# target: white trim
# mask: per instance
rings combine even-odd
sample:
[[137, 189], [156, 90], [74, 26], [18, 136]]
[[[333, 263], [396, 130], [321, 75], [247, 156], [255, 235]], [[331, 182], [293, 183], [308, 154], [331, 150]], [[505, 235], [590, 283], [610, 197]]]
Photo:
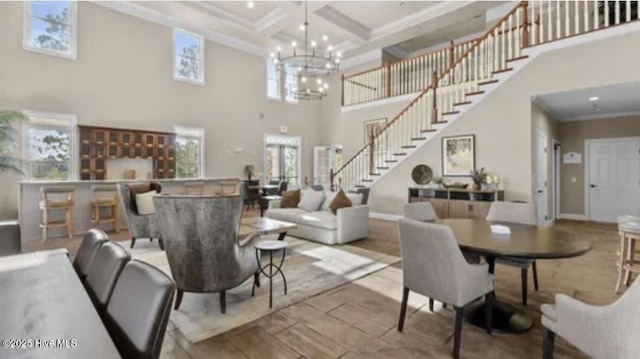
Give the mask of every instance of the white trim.
[[23, 39], [22, 46], [24, 50], [30, 51], [38, 53], [56, 56], [68, 59], [78, 59], [78, 12], [77, 1], [69, 1], [70, 5], [70, 45], [69, 52], [63, 52], [34, 46], [30, 44], [31, 30], [31, 22], [32, 18], [31, 13], [31, 5], [33, 1], [24, 1], [23, 14]]
[[340, 66], [340, 70], [343, 72], [348, 69], [356, 66], [364, 64], [368, 62], [379, 60], [381, 61], [382, 57], [382, 52], [379, 48], [365, 53], [355, 56], [343, 61], [341, 61]]
[[[176, 142], [178, 137], [185, 137], [198, 138], [199, 142], [200, 142], [199, 155], [200, 158], [198, 178], [206, 178], [205, 160], [206, 148], [206, 132], [204, 127], [177, 125], [173, 125], [173, 131], [176, 135]], [[199, 134], [199, 136], [180, 135], [181, 129], [188, 131], [197, 131]], [[186, 178], [178, 177], [177, 171], [175, 172], [176, 179], [190, 179]], [[177, 167], [177, 158], [175, 159]], [[177, 151], [175, 156], [177, 157]]]
[[579, 221], [588, 221], [587, 216], [583, 214], [573, 214], [561, 213], [559, 216], [560, 219], [574, 220]]
[[266, 165], [266, 149], [269, 144], [277, 146], [284, 145], [282, 146], [287, 146], [287, 144], [283, 144], [272, 142], [267, 141], [268, 137], [285, 138], [294, 140], [295, 144], [288, 146], [297, 146], [298, 152], [297, 158], [299, 163], [297, 165], [298, 169], [297, 180], [298, 184], [298, 188], [302, 188], [304, 184], [304, 179], [302, 173], [302, 155], [303, 151], [302, 142], [302, 138], [299, 136], [286, 135], [282, 134], [268, 133], [263, 133], [262, 170], [262, 179], [265, 183], [267, 182]]
[[[69, 129], [70, 133], [69, 144], [69, 176], [68, 181], [79, 180], [78, 169], [79, 155], [78, 150], [77, 119], [77, 115], [73, 114], [47, 112], [41, 111], [24, 110], [21, 112], [29, 118], [33, 117], [65, 120], [69, 122]], [[24, 121], [22, 125], [22, 137], [21, 141], [23, 165], [23, 171], [25, 175], [25, 178], [31, 181], [39, 181], [41, 180], [31, 178], [30, 163], [28, 130], [31, 126], [31, 121]], [[47, 179], [42, 179], [42, 181], [47, 181]], [[55, 126], [61, 128], [61, 126]], [[65, 181], [64, 179], [59, 181]]]
[[401, 215], [397, 215], [382, 213], [374, 212], [370, 212], [368, 217], [375, 219], [379, 219], [393, 221], [397, 221], [403, 217]]
[[[283, 72], [277, 70], [277, 65], [273, 62], [271, 58], [266, 59], [266, 77], [265, 75], [266, 83], [266, 98], [269, 100], [281, 102], [283, 93], [282, 89], [283, 85], [282, 79], [283, 75]], [[270, 81], [269, 72], [270, 65], [274, 67], [276, 77], [275, 79], [277, 84], [276, 89], [277, 87], [277, 92], [276, 96], [270, 96], [269, 91], [269, 85]]]
[[[172, 70], [173, 80], [198, 85], [204, 86], [206, 81], [205, 70], [205, 48], [206, 44], [203, 36], [198, 34], [187, 31], [180, 28], [173, 28], [172, 35]], [[198, 67], [199, 71], [198, 75], [198, 79], [194, 80], [178, 76], [177, 74], [176, 62], [176, 58], [178, 55], [176, 49], [176, 34], [181, 33], [190, 36], [194, 37], [198, 39], [199, 45], [200, 55]]]
[[640, 115], [640, 111], [628, 111], [626, 112], [607, 112], [573, 117], [560, 120], [562, 122], [578, 121], [593, 120], [603, 119], [627, 117]]
[[406, 101], [408, 102], [416, 98], [421, 92], [416, 92], [399, 96], [386, 98], [379, 100], [362, 103], [353, 105], [343, 106], [341, 108], [341, 112], [348, 112], [373, 107], [382, 106], [394, 103]]
[[555, 225], [555, 219], [552, 219], [548, 220], [542, 224], [542, 227], [550, 227], [554, 225]]

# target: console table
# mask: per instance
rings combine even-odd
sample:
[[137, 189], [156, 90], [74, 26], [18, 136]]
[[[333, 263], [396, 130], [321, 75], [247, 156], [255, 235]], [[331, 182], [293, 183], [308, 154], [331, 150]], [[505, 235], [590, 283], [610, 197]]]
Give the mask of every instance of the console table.
[[478, 190], [454, 188], [438, 188], [410, 187], [408, 190], [408, 202], [415, 202], [426, 201], [431, 202], [437, 214], [440, 219], [453, 218], [485, 219], [487, 215], [492, 201], [504, 201], [504, 190]]

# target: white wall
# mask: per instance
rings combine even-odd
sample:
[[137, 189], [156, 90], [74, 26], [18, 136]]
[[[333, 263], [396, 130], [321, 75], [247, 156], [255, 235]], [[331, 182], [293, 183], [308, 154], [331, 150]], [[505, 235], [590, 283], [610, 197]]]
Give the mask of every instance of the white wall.
[[[22, 50], [23, 2], [0, 2], [0, 109], [30, 110], [78, 114], [78, 124], [164, 131], [172, 131], [175, 124], [205, 127], [206, 133], [206, 177], [242, 176], [245, 163], [255, 163], [258, 172], [262, 172], [262, 145], [264, 133], [277, 133], [280, 125], [288, 125], [289, 135], [302, 136], [302, 177], [312, 175], [312, 146], [321, 143], [320, 102], [307, 102], [291, 105], [266, 99], [266, 59], [245, 53], [211, 42], [206, 42], [206, 86], [201, 86], [175, 82], [172, 77], [172, 29], [148, 22], [87, 2], [78, 2], [79, 28], [78, 60], [71, 60]], [[17, 214], [17, 177], [10, 174], [0, 174], [0, 201], [4, 204], [0, 210], [0, 218], [15, 218]], [[243, 147], [243, 152], [233, 153], [231, 149], [236, 146]]]

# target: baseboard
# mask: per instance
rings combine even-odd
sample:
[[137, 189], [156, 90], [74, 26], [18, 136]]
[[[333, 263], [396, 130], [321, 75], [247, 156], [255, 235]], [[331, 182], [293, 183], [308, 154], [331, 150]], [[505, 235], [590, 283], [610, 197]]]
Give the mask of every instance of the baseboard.
[[555, 218], [548, 220], [541, 225], [544, 227], [550, 227], [554, 225], [555, 223]]
[[401, 218], [402, 218], [402, 216], [383, 213], [370, 212], [369, 216], [370, 218], [386, 220], [392, 221], [396, 221]]
[[585, 215], [581, 214], [569, 214], [561, 213], [559, 217], [561, 218], [559, 219], [577, 220], [578, 221], [588, 221], [587, 217]]

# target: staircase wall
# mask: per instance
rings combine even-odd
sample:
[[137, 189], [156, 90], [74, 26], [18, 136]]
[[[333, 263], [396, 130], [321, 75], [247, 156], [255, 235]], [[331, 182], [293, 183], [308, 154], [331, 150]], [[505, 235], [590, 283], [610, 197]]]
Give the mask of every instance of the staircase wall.
[[[533, 197], [534, 165], [534, 149], [532, 125], [532, 96], [630, 81], [640, 80], [640, 70], [637, 60], [640, 56], [640, 31], [625, 35], [594, 41], [571, 47], [556, 49], [562, 42], [548, 44], [529, 50], [541, 52], [529, 65], [510, 78], [463, 115], [389, 173], [373, 185], [370, 199], [371, 212], [395, 215], [400, 214], [402, 204], [407, 202], [407, 187], [413, 185], [410, 175], [412, 168], [419, 164], [426, 164], [432, 167], [437, 175], [441, 173], [441, 137], [448, 136], [476, 134], [476, 164], [478, 168], [484, 167], [490, 172], [501, 177], [501, 185], [506, 191], [506, 200], [522, 200], [531, 201]], [[382, 117], [392, 118], [403, 107], [400, 103], [380, 107], [342, 113], [342, 132], [345, 148], [352, 148], [348, 143], [358, 143], [358, 147], [363, 143], [361, 126], [356, 130], [358, 120]], [[602, 38], [608, 30], [587, 35]], [[555, 50], [543, 52], [545, 46]]]

